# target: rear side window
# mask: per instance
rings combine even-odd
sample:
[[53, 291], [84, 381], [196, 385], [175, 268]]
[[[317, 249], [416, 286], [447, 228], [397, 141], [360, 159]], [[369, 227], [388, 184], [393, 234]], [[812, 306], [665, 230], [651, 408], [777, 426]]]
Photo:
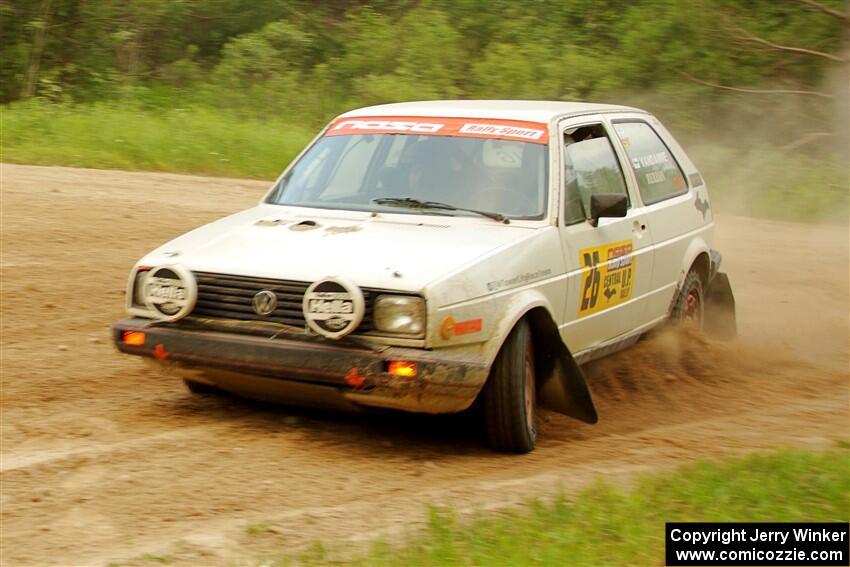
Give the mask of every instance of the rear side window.
[[605, 130], [600, 124], [568, 129], [564, 134], [565, 151], [564, 156], [564, 187], [565, 191], [564, 220], [566, 226], [589, 218], [591, 195], [599, 193], [616, 193], [628, 196], [623, 174], [617, 157]]
[[683, 173], [669, 150], [654, 130], [645, 122], [615, 122], [614, 128], [626, 151], [636, 176], [641, 196], [645, 204], [650, 204], [687, 192], [687, 185]]

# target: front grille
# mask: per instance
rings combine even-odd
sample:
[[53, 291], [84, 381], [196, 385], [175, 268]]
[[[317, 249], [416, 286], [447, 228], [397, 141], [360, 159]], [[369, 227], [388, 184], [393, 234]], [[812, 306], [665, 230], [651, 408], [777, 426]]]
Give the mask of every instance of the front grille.
[[[306, 324], [303, 316], [302, 305], [303, 296], [310, 284], [304, 282], [199, 272], [194, 272], [198, 287], [198, 299], [192, 315], [208, 318], [232, 319], [250, 321], [270, 321], [303, 328]], [[270, 290], [276, 294], [278, 301], [277, 309], [269, 316], [261, 316], [254, 312], [252, 303], [254, 295], [263, 290]], [[365, 309], [364, 319], [355, 332], [362, 333], [372, 331], [372, 319], [373, 301], [378, 291], [364, 289]]]

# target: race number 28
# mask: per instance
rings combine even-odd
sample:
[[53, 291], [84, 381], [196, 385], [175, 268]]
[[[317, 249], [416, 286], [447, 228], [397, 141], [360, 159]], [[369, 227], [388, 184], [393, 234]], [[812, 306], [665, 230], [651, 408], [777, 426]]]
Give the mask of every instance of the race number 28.
[[632, 295], [634, 280], [635, 260], [632, 241], [626, 240], [579, 251], [579, 262], [582, 270], [581, 291], [578, 312], [579, 317], [607, 309], [630, 300]]
[[591, 252], [585, 252], [582, 254], [583, 262], [583, 268], [589, 268], [584, 277], [584, 281], [580, 311], [584, 311], [592, 309], [596, 306], [599, 292], [601, 278], [598, 266], [600, 259], [598, 249]]

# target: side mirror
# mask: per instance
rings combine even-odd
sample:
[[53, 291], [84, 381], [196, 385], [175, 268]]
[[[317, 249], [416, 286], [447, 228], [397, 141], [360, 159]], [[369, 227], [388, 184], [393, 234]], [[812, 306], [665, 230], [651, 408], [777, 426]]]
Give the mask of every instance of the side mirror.
[[589, 221], [592, 226], [597, 226], [599, 218], [608, 217], [624, 217], [627, 215], [628, 203], [628, 199], [625, 194], [617, 193], [598, 193], [591, 195], [590, 204], [590, 213], [591, 217]]

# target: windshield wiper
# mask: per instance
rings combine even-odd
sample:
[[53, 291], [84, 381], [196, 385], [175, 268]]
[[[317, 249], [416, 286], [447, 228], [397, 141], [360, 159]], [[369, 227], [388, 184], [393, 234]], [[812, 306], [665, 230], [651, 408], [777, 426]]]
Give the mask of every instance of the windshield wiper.
[[381, 198], [374, 198], [370, 202], [380, 205], [403, 207], [413, 209], [431, 209], [451, 211], [461, 211], [475, 213], [495, 220], [507, 224], [511, 223], [509, 218], [500, 213], [485, 211], [474, 209], [459, 207], [445, 203], [432, 201], [423, 201], [410, 197], [399, 198], [395, 197], [385, 197]]

